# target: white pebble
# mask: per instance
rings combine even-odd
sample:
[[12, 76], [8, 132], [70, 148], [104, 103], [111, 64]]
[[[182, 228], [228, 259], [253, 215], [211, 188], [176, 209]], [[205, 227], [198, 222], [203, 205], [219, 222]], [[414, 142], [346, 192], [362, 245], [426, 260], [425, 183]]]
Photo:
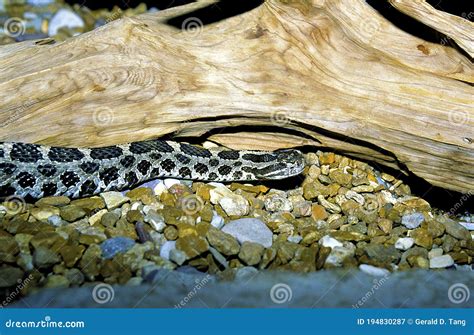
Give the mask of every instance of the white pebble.
[[210, 223], [211, 225], [218, 229], [220, 229], [223, 227], [224, 223], [224, 219], [219, 215], [218, 215], [216, 211], [213, 211], [213, 215], [212, 219]]
[[326, 235], [322, 237], [319, 242], [322, 246], [327, 247], [333, 248], [336, 247], [342, 247], [343, 245], [341, 242], [332, 237], [328, 235]]
[[151, 209], [152, 210], [149, 210], [144, 219], [145, 222], [150, 224], [153, 228], [156, 231], [161, 233], [165, 228], [166, 226], [165, 221], [162, 215], [158, 214], [156, 211]]
[[171, 188], [172, 186], [177, 184], [181, 184], [181, 181], [177, 179], [176, 179], [169, 178], [164, 180], [164, 185], [165, 185], [167, 189]]
[[303, 236], [295, 235], [293, 236], [289, 236], [287, 239], [288, 242], [295, 243], [297, 244], [300, 243], [303, 238], [301, 237]]
[[160, 180], [155, 186], [153, 189], [154, 194], [159, 197], [166, 191], [167, 191], [167, 189], [163, 181]]
[[403, 250], [407, 250], [411, 248], [414, 244], [414, 239], [410, 237], [405, 237], [407, 238], [400, 238], [396, 241], [395, 246], [396, 249]]
[[421, 224], [425, 219], [422, 213], [411, 213], [413, 214], [409, 214], [403, 215], [402, 220], [402, 224], [409, 229], [414, 229], [420, 226]]
[[84, 22], [80, 16], [69, 10], [65, 9], [59, 9], [56, 13], [52, 18], [49, 23], [48, 34], [49, 36], [53, 36], [57, 34], [58, 30], [61, 28], [80, 28], [84, 27]]
[[458, 223], [467, 229], [471, 231], [474, 231], [474, 223], [469, 222], [465, 222], [461, 221]]
[[105, 203], [107, 207], [107, 209], [111, 210], [121, 206], [122, 205], [130, 200], [129, 198], [125, 196], [120, 192], [111, 191], [109, 192], [105, 192], [100, 194], [101, 197]]
[[360, 264], [359, 267], [360, 270], [370, 275], [379, 277], [380, 276], [388, 276], [390, 273], [390, 271], [386, 269], [377, 267], [371, 265], [365, 264]]
[[175, 247], [176, 241], [167, 241], [161, 246], [160, 251], [160, 257], [169, 260], [170, 258], [170, 251], [177, 248]]
[[428, 252], [428, 258], [430, 259], [444, 255], [443, 254], [443, 249], [439, 248], [434, 248]]
[[445, 255], [436, 257], [430, 259], [430, 268], [444, 268], [452, 266], [454, 263], [454, 261], [450, 255]]

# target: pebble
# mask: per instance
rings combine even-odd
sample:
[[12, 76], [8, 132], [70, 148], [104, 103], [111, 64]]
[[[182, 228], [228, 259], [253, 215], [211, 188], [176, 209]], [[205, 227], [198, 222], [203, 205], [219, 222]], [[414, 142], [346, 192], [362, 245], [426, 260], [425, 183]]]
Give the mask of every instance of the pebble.
[[100, 210], [96, 213], [93, 215], [89, 217], [88, 221], [91, 226], [93, 226], [100, 222], [102, 218], [107, 212], [107, 210], [105, 209], [101, 209], [103, 210]]
[[443, 254], [443, 249], [439, 248], [434, 248], [428, 252], [428, 258], [430, 259], [444, 255]]
[[162, 194], [167, 191], [167, 187], [165, 185], [163, 181], [159, 181], [153, 188], [153, 192], [157, 197], [161, 197]]
[[166, 228], [165, 220], [163, 216], [152, 209], [150, 209], [144, 218], [144, 221], [152, 226], [154, 230], [160, 233]]
[[378, 277], [388, 276], [390, 273], [390, 271], [386, 269], [377, 267], [371, 265], [365, 264], [360, 264], [359, 267], [360, 270], [370, 275]]
[[234, 236], [223, 231], [213, 228], [208, 231], [206, 236], [211, 246], [212, 246], [221, 253], [227, 256], [235, 255], [239, 253], [240, 248], [239, 244]]
[[69, 222], [73, 222], [83, 218], [87, 214], [85, 210], [84, 210], [80, 207], [73, 205], [67, 205], [60, 208], [60, 214], [61, 218]]
[[346, 243], [345, 245], [341, 246], [334, 246], [331, 251], [329, 255], [326, 259], [325, 264], [331, 265], [332, 266], [339, 267], [343, 265], [344, 260], [355, 255], [355, 246], [351, 243]]
[[345, 197], [350, 200], [354, 200], [355, 201], [361, 205], [364, 205], [365, 202], [365, 198], [363, 196], [356, 192], [352, 190], [348, 190], [345, 194]]
[[465, 228], [470, 231], [474, 231], [474, 223], [470, 222], [468, 222], [460, 221], [459, 224], [461, 225]]
[[343, 243], [342, 243], [336, 239], [328, 235], [324, 235], [319, 241], [319, 242], [322, 246], [331, 248], [332, 249], [336, 247], [343, 247]]
[[289, 236], [287, 239], [287, 241], [292, 243], [299, 244], [303, 239], [303, 237], [298, 235], [293, 235], [295, 236]]
[[0, 288], [5, 288], [13, 286], [18, 284], [22, 279], [24, 275], [24, 273], [21, 269], [7, 265], [5, 265], [0, 267]]
[[105, 259], [110, 259], [114, 257], [118, 254], [123, 253], [131, 249], [135, 245], [135, 241], [127, 237], [113, 237], [115, 238], [108, 239], [102, 242], [100, 245], [102, 253], [102, 257]]
[[180, 250], [176, 249], [171, 249], [169, 253], [169, 260], [170, 260], [177, 264], [181, 266], [187, 259], [187, 257], [186, 253]]
[[59, 207], [67, 205], [70, 203], [70, 199], [68, 197], [64, 196], [53, 196], [49, 197], [46, 197], [38, 200], [35, 204], [35, 206], [39, 207], [44, 206], [52, 206]]
[[213, 226], [218, 229], [220, 229], [224, 226], [225, 220], [215, 211], [213, 211], [213, 214], [212, 219], [210, 223]]
[[209, 244], [206, 239], [200, 236], [192, 235], [191, 234], [183, 237], [178, 238], [176, 242], [176, 249], [183, 251], [187, 255], [187, 259], [191, 259], [204, 253], [209, 250]]
[[250, 210], [249, 202], [243, 196], [235, 194], [226, 187], [217, 187], [210, 190], [210, 200], [212, 204], [219, 204], [228, 216], [244, 216], [248, 214]]
[[51, 275], [46, 278], [46, 282], [44, 286], [46, 288], [61, 288], [69, 287], [70, 283], [67, 277], [66, 277], [62, 275]]
[[339, 213], [341, 212], [341, 208], [337, 205], [330, 202], [325, 199], [323, 195], [319, 195], [317, 198], [319, 203], [326, 209], [331, 213]]
[[59, 9], [49, 22], [48, 33], [49, 36], [53, 36], [57, 34], [59, 29], [64, 28], [70, 28], [68, 29], [77, 28], [83, 28], [85, 24], [81, 17], [73, 12], [69, 10], [65, 9]]
[[253, 278], [258, 274], [258, 270], [254, 267], [248, 266], [239, 268], [235, 271], [235, 275], [234, 279], [237, 281], [247, 281]]
[[411, 213], [413, 214], [409, 214], [403, 215], [401, 223], [406, 227], [409, 229], [413, 229], [418, 228], [425, 219], [423, 214], [421, 213]]
[[287, 199], [286, 196], [285, 192], [281, 191], [276, 191], [276, 190], [267, 194], [264, 199], [265, 209], [270, 212], [280, 212], [282, 211], [289, 212], [293, 210], [293, 205], [290, 200]]
[[245, 242], [253, 242], [258, 243], [267, 248], [271, 247], [273, 240], [273, 235], [271, 231], [261, 220], [254, 218], [245, 218], [231, 221], [222, 227], [222, 231], [235, 237], [241, 244]]
[[36, 248], [33, 254], [33, 262], [35, 266], [36, 267], [40, 269], [47, 268], [52, 266], [57, 263], [59, 263], [61, 259], [60, 258], [58, 254], [50, 249], [49, 248], [40, 246], [41, 247]]
[[451, 266], [455, 263], [454, 262], [453, 258], [449, 255], [442, 255], [444, 256], [439, 256], [431, 258], [429, 261], [429, 267], [432, 268], [446, 268]]
[[457, 222], [448, 218], [444, 217], [440, 217], [439, 219], [440, 221], [445, 227], [447, 233], [457, 239], [462, 240], [467, 240], [471, 239], [471, 235], [469, 231], [463, 226]]
[[167, 241], [161, 246], [160, 251], [160, 257], [170, 260], [170, 251], [176, 248], [176, 241]]
[[102, 199], [103, 199], [108, 210], [112, 210], [118, 207], [119, 207], [125, 203], [130, 201], [130, 199], [122, 194], [121, 192], [111, 191], [109, 192], [105, 192], [100, 195]]
[[409, 237], [405, 237], [407, 238], [399, 238], [396, 242], [394, 247], [400, 250], [407, 250], [411, 248], [414, 244], [414, 239]]
[[244, 242], [241, 247], [238, 256], [243, 262], [250, 266], [258, 264], [260, 262], [264, 249], [264, 248], [261, 244], [250, 242]]
[[[226, 269], [229, 268], [229, 264], [225, 256], [222, 255], [219, 251], [212, 247], [209, 247], [209, 251], [210, 251], [214, 258], [220, 265]], [[193, 267], [192, 269], [194, 269]]]
[[60, 209], [56, 207], [50, 206], [42, 206], [40, 207], [31, 209], [31, 214], [36, 220], [41, 221], [47, 221], [50, 216], [56, 215], [56, 216], [60, 215]]

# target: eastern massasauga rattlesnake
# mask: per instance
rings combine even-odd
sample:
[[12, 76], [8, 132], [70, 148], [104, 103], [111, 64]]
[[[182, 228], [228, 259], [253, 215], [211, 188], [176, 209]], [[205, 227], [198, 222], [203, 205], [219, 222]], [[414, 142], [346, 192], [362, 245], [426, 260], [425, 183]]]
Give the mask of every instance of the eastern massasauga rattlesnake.
[[171, 177], [185, 179], [209, 181], [242, 181], [276, 179], [282, 179], [300, 174], [304, 168], [304, 158], [299, 150], [281, 150], [273, 152], [257, 151], [238, 151], [221, 148], [206, 149], [189, 144], [160, 140], [150, 140], [120, 145], [97, 148], [76, 148], [54, 147], [22, 143], [0, 143], [0, 200], [12, 196], [37, 199], [45, 196], [64, 195], [74, 198], [89, 196], [106, 191], [127, 189], [151, 179], [162, 177]]

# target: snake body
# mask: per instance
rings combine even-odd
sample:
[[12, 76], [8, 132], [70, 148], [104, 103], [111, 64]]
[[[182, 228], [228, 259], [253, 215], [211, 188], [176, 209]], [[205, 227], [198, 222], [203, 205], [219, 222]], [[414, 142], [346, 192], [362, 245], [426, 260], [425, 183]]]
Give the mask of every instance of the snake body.
[[79, 148], [55, 147], [15, 142], [0, 143], [0, 199], [11, 196], [38, 199], [42, 197], [63, 195], [73, 198], [77, 198], [94, 195], [102, 192], [127, 189], [151, 179], [166, 177], [207, 181], [244, 181], [274, 179], [281, 179], [300, 174], [304, 168], [304, 157], [298, 150], [281, 150], [273, 152], [261, 151], [239, 151], [220, 148], [207, 149], [185, 143], [160, 140], [150, 140], [119, 145], [95, 148]]

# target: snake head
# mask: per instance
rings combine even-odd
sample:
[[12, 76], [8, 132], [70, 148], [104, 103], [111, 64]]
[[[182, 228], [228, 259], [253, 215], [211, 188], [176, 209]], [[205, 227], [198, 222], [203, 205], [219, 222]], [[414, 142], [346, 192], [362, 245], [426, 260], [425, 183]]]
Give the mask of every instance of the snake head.
[[270, 164], [264, 168], [259, 169], [255, 171], [255, 175], [260, 179], [275, 180], [283, 179], [301, 174], [305, 167], [305, 160], [303, 154], [299, 150], [289, 149], [282, 150], [277, 150], [271, 154], [276, 155], [276, 159]]

